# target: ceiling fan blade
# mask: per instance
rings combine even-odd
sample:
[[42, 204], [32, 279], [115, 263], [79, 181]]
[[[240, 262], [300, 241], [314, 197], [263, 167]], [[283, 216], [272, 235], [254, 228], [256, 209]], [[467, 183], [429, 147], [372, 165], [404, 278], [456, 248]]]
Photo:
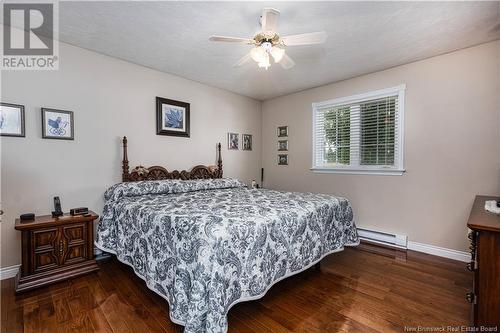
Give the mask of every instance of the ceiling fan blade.
[[278, 20], [280, 13], [278, 10], [271, 8], [264, 8], [263, 11], [261, 18], [262, 31], [265, 33], [270, 33], [268, 34], [274, 33], [276, 32]]
[[295, 62], [285, 53], [279, 63], [284, 69], [288, 69], [292, 68], [295, 64]]
[[320, 32], [316, 32], [300, 34], [295, 35], [285, 36], [281, 38], [283, 42], [286, 46], [311, 45], [316, 44], [320, 44], [325, 42], [327, 38], [326, 32], [322, 31]]
[[232, 37], [222, 36], [212, 36], [208, 39], [211, 41], [220, 42], [226, 42], [241, 43], [245, 43], [249, 44], [252, 43], [252, 40], [247, 38]]
[[234, 67], [238, 67], [242, 66], [248, 62], [252, 59], [251, 56], [251, 51], [244, 56], [236, 63], [235, 62]]

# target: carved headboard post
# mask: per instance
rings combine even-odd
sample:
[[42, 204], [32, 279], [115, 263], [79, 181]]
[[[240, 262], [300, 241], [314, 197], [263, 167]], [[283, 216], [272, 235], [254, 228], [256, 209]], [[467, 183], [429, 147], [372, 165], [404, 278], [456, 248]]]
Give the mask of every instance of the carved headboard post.
[[221, 143], [219, 143], [217, 144], [218, 160], [217, 162], [218, 166], [218, 177], [221, 178], [223, 177], [223, 168], [221, 152]]
[[129, 175], [129, 164], [127, 150], [127, 139], [125, 135], [123, 138], [123, 152], [122, 171], [122, 181], [124, 182], [128, 181]]

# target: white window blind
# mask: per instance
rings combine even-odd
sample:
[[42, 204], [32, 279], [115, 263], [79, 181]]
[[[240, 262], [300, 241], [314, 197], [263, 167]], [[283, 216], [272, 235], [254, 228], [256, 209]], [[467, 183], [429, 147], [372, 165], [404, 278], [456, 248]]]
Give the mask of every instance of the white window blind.
[[313, 171], [328, 172], [391, 174], [403, 174], [403, 121], [404, 97], [405, 85], [396, 87], [348, 97], [313, 104]]

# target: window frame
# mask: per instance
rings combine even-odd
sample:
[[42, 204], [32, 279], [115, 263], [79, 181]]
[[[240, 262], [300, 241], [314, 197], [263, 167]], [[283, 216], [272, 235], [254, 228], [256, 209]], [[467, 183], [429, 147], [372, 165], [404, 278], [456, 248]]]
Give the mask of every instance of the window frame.
[[[320, 102], [312, 103], [312, 167], [309, 169], [316, 173], [360, 174], [377, 175], [401, 175], [406, 171], [404, 167], [404, 114], [406, 83], [393, 87], [335, 99]], [[398, 115], [399, 119], [395, 131], [395, 135], [397, 138], [397, 159], [395, 159], [394, 167], [369, 165], [365, 166], [360, 164], [359, 157], [354, 157], [358, 164], [346, 166], [332, 166], [316, 165], [316, 116], [319, 109], [327, 107], [338, 107], [347, 104], [366, 102], [375, 99], [389, 97], [398, 95]], [[358, 139], [358, 148], [360, 143]]]

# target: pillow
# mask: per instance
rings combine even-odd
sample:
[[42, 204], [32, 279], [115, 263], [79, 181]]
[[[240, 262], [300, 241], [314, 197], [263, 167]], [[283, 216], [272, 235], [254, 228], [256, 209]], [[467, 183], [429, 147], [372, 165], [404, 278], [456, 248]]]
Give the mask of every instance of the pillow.
[[105, 192], [104, 197], [106, 201], [114, 201], [124, 197], [138, 196], [150, 194], [166, 194], [188, 192], [203, 190], [207, 190], [229, 188], [244, 187], [247, 185], [238, 179], [228, 178], [223, 178], [219, 179], [209, 179], [187, 180], [158, 180], [148, 181], [126, 182], [116, 184], [112, 186]]

